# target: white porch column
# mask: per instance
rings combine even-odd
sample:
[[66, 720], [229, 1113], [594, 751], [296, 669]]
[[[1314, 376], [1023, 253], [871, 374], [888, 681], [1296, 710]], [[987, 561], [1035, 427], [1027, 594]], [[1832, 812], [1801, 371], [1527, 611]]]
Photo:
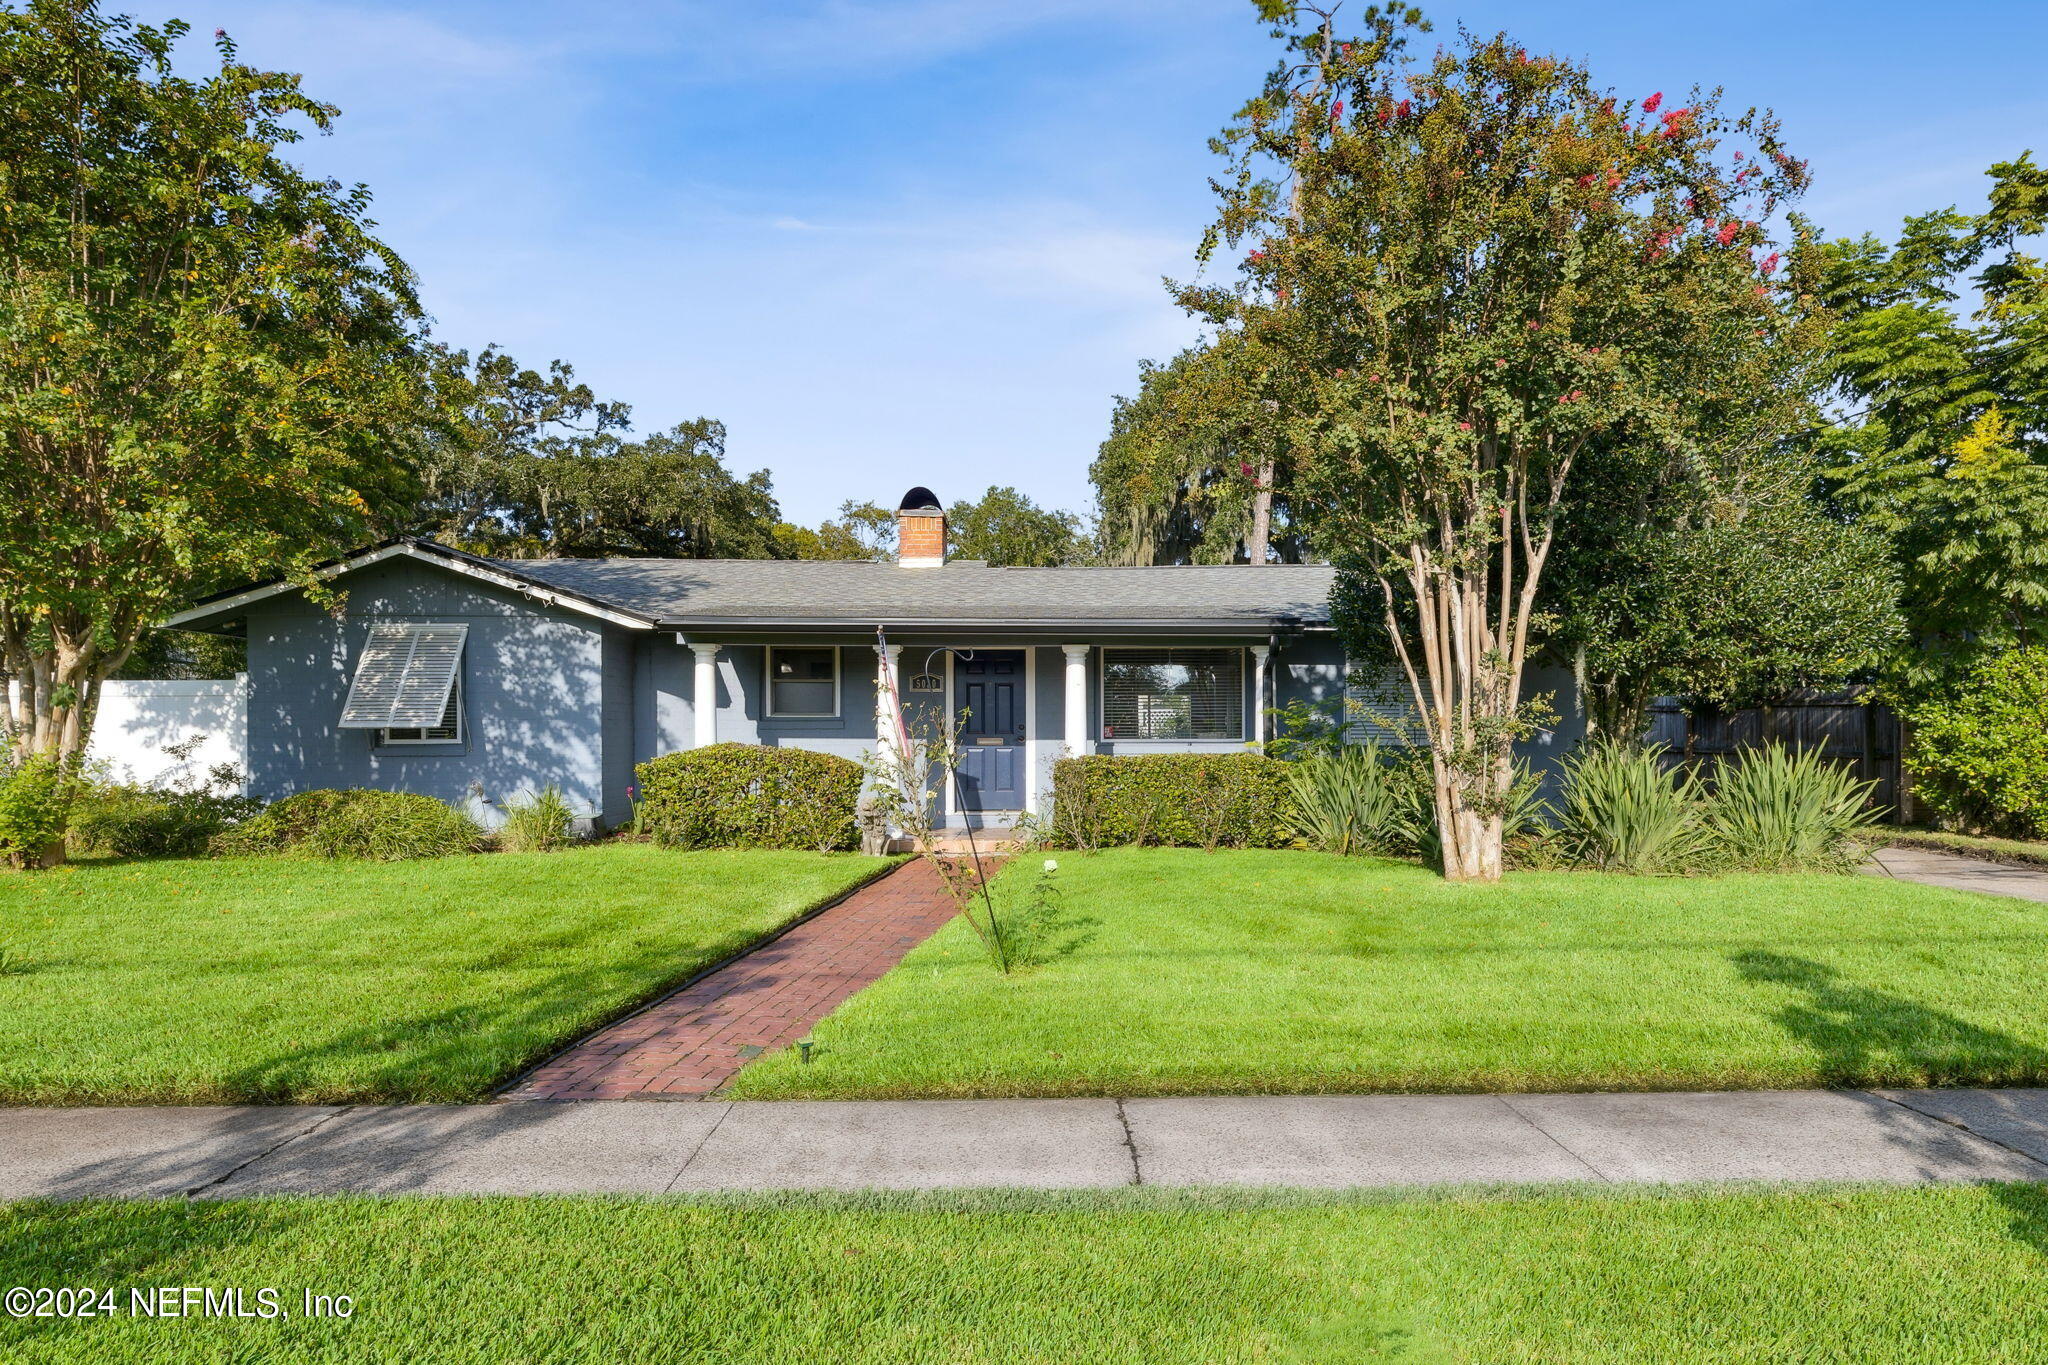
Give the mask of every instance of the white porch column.
[[1262, 753], [1267, 739], [1266, 673], [1271, 650], [1269, 645], [1254, 645], [1249, 648], [1253, 659], [1254, 681], [1255, 725], [1253, 731], [1256, 743]]
[[1087, 645], [1068, 644], [1062, 646], [1065, 662], [1065, 712], [1064, 735], [1067, 756], [1080, 757], [1090, 753], [1087, 696], [1087, 665], [1090, 649]]
[[891, 703], [892, 693], [900, 699], [902, 686], [899, 664], [902, 645], [875, 645], [877, 657], [876, 692], [876, 738], [878, 750], [897, 750], [903, 738], [899, 731], [897, 710]]
[[690, 647], [695, 657], [694, 680], [692, 704], [694, 728], [694, 747], [707, 747], [716, 743], [716, 724], [718, 701], [717, 656], [721, 646], [710, 643], [692, 643]]

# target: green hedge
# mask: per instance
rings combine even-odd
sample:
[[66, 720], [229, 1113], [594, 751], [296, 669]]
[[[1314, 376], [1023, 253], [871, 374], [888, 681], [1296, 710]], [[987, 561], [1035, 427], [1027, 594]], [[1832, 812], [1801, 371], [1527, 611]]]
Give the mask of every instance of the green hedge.
[[1916, 794], [1948, 828], [2025, 840], [2048, 836], [2048, 648], [2010, 650], [1982, 661], [1945, 689], [1900, 708], [1913, 729], [1909, 759]]
[[860, 765], [846, 758], [811, 750], [725, 743], [659, 757], [637, 766], [643, 828], [660, 843], [689, 848], [851, 849], [857, 845], [856, 812], [864, 775]]
[[1104, 755], [1059, 760], [1054, 767], [1053, 837], [1068, 847], [1090, 847], [1141, 844], [1192, 847], [1284, 848], [1292, 843], [1298, 815], [1288, 779], [1290, 764], [1254, 754], [1180, 754]]
[[213, 838], [211, 851], [226, 856], [278, 855], [392, 861], [475, 852], [486, 842], [483, 830], [463, 812], [425, 795], [369, 789], [319, 789], [284, 798]]

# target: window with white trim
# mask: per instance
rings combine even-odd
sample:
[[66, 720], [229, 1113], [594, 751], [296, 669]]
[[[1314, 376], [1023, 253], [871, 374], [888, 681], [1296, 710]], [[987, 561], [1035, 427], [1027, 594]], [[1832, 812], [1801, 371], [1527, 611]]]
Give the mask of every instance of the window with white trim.
[[458, 743], [463, 729], [460, 677], [467, 627], [462, 623], [387, 622], [373, 624], [367, 632], [338, 724], [340, 728], [375, 730], [381, 743]]
[[452, 687], [439, 724], [426, 727], [391, 727], [380, 730], [378, 742], [382, 745], [449, 743], [459, 743], [463, 741], [464, 716], [462, 702], [462, 683], [458, 675]]
[[1107, 740], [1205, 740], [1238, 741], [1244, 740], [1245, 682], [1244, 650], [1237, 648], [1107, 648], [1103, 650], [1102, 701], [1103, 738]]
[[840, 710], [839, 648], [835, 646], [809, 647], [769, 646], [767, 652], [768, 714], [775, 717], [810, 718], [836, 717]]

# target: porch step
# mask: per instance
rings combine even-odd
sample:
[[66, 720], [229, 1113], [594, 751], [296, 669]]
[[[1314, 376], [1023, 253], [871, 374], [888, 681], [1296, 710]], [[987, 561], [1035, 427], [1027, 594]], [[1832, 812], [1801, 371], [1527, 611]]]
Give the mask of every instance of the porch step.
[[946, 855], [965, 855], [977, 852], [983, 857], [1005, 857], [1015, 852], [1021, 843], [1021, 836], [1014, 830], [1002, 827], [979, 827], [971, 831], [964, 827], [951, 827], [933, 831], [932, 851]]

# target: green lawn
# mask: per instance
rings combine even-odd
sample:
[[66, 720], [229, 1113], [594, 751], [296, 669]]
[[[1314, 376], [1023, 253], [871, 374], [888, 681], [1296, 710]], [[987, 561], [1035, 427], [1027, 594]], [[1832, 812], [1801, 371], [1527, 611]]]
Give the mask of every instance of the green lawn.
[[[10, 1362], [357, 1361], [511, 1362], [995, 1362], [1016, 1365], [1405, 1361], [1690, 1363], [1926, 1362], [1930, 1365], [2039, 1361], [2048, 1355], [2048, 1192], [2034, 1185], [1906, 1189], [1326, 1195], [1153, 1191], [1065, 1196], [1010, 1193], [622, 1201], [537, 1198], [0, 1205], [0, 1284], [115, 1287], [122, 1314], [102, 1320], [0, 1320], [0, 1354]], [[130, 1286], [220, 1286], [271, 1287], [296, 1311], [306, 1290], [354, 1298], [349, 1320], [137, 1319], [126, 1314]]]
[[85, 865], [39, 874], [0, 874], [0, 940], [27, 958], [28, 970], [0, 976], [0, 1102], [47, 1104], [474, 1100], [566, 1041], [745, 945], [882, 868], [882, 860], [810, 853], [687, 853], [617, 844], [550, 854], [500, 854], [383, 864], [272, 860], [185, 860]]
[[[742, 1071], [734, 1093], [743, 1098], [1768, 1088], [1820, 1085], [2041, 1085], [2048, 1075], [2048, 906], [1863, 877], [1779, 876], [1649, 879], [1588, 873], [1518, 873], [1497, 886], [1452, 885], [1413, 865], [1308, 854], [1147, 849], [1060, 857], [1066, 911], [1097, 920], [1094, 939], [1070, 956], [1009, 980], [994, 974], [965, 925], [955, 922], [815, 1029], [812, 1065], [781, 1053]], [[1018, 898], [1039, 872], [1036, 857], [1020, 859], [996, 882], [1002, 900]]]

